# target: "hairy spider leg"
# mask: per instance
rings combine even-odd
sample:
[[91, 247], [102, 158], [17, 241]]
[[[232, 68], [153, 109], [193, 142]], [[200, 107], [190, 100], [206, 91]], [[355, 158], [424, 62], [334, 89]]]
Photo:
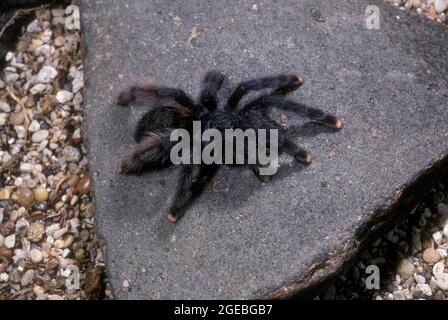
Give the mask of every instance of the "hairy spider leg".
[[191, 98], [182, 90], [174, 88], [156, 86], [152, 84], [133, 84], [128, 86], [124, 89], [118, 93], [116, 102], [118, 105], [125, 106], [131, 102], [135, 100], [138, 102], [144, 102], [150, 99], [155, 99], [161, 101], [168, 99], [173, 99], [177, 103], [182, 106], [187, 107], [193, 110], [194, 104]]
[[169, 221], [174, 223], [181, 217], [185, 210], [194, 198], [200, 195], [208, 181], [212, 179], [216, 173], [219, 167], [218, 165], [208, 165], [202, 164], [200, 165], [183, 165], [181, 168], [180, 176], [177, 189], [174, 197], [171, 203], [168, 216], [167, 217]]
[[280, 143], [280, 152], [284, 152], [292, 156], [298, 161], [302, 163], [307, 165], [311, 163], [313, 158], [311, 154], [307, 151], [299, 146], [294, 142], [290, 139], [286, 137], [282, 137], [282, 141]]
[[142, 139], [136, 144], [130, 147], [126, 156], [119, 164], [117, 169], [118, 173], [139, 173], [147, 167], [162, 167], [170, 163], [170, 151], [176, 142], [170, 141], [170, 133], [159, 134], [152, 132], [150, 132]]
[[319, 109], [307, 106], [303, 104], [298, 103], [280, 96], [264, 95], [253, 101], [244, 106], [242, 112], [246, 112], [252, 109], [262, 109], [272, 107], [276, 107], [280, 109], [293, 112], [298, 114], [303, 117], [309, 118], [312, 122], [317, 122], [332, 128], [341, 129], [343, 125], [342, 120], [335, 116], [330, 114], [328, 114]]
[[275, 90], [270, 94], [278, 95], [279, 94], [286, 94], [292, 91], [296, 90], [304, 83], [304, 79], [300, 76], [296, 75], [279, 75], [277, 76], [260, 78], [258, 79], [254, 79], [243, 82], [241, 82], [233, 92], [227, 102], [225, 109], [228, 110], [234, 110], [237, 106], [243, 97], [251, 91], [272, 88]]
[[217, 71], [211, 71], [207, 72], [202, 82], [202, 87], [201, 91], [200, 100], [201, 104], [210, 111], [216, 110], [218, 103], [217, 98], [217, 94], [220, 89], [225, 78], [224, 74]]

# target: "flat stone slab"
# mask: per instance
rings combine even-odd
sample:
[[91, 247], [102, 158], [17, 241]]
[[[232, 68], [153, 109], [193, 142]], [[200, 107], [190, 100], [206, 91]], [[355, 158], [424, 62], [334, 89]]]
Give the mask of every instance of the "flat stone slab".
[[[116, 297], [122, 299], [174, 299], [286, 297], [306, 292], [330, 279], [375, 235], [412, 207], [447, 166], [448, 136], [448, 28], [385, 5], [380, 1], [347, 1], [302, 0], [246, 2], [236, 1], [89, 1], [82, 0], [81, 11], [84, 36], [86, 80], [85, 101], [87, 138], [94, 181], [98, 229], [108, 242], [107, 263], [109, 277]], [[306, 169], [284, 157], [279, 173], [270, 184], [263, 185], [247, 170], [226, 167], [221, 169], [215, 179], [175, 226], [166, 221], [168, 198], [173, 194], [177, 181], [178, 167], [136, 176], [116, 175], [116, 164], [131, 141], [136, 120], [148, 109], [137, 104], [124, 108], [113, 105], [111, 96], [124, 80], [156, 79], [163, 84], [182, 88], [196, 97], [200, 79], [208, 69], [220, 69], [229, 76], [227, 89], [244, 79], [284, 72], [302, 74], [306, 80], [305, 86], [292, 95], [293, 99], [344, 117], [346, 125], [342, 131], [335, 133], [307, 123], [292, 114], [288, 114], [289, 123], [297, 128], [296, 141], [314, 153], [314, 162]], [[380, 7], [380, 30], [368, 30], [365, 25], [365, 9], [372, 2]], [[126, 291], [122, 284], [126, 279], [131, 286]]]

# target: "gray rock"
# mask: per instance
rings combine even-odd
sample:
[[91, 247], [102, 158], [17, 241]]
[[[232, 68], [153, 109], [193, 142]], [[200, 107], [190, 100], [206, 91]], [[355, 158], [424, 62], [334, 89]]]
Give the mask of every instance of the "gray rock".
[[10, 51], [6, 53], [5, 60], [8, 62], [12, 61], [14, 57], [14, 53]]
[[46, 87], [46, 85], [42, 83], [40, 83], [35, 85], [30, 89], [30, 93], [34, 95], [39, 94], [45, 91]]
[[20, 274], [17, 269], [14, 269], [9, 275], [9, 281], [13, 283], [19, 283], [21, 282], [21, 278]]
[[396, 271], [401, 277], [404, 280], [412, 276], [413, 276], [415, 270], [415, 266], [410, 262], [406, 259], [403, 259], [399, 264]]
[[32, 141], [36, 143], [38, 143], [48, 138], [49, 134], [49, 131], [45, 129], [41, 129], [43, 130], [39, 130], [32, 135]]
[[9, 275], [6, 273], [0, 273], [0, 282], [8, 282], [9, 279]]
[[51, 39], [52, 35], [52, 31], [50, 29], [46, 29], [42, 34], [41, 37], [40, 37], [43, 42], [48, 43]]
[[399, 291], [394, 291], [393, 294], [393, 299], [396, 300], [406, 300], [406, 298], [403, 292], [401, 290]]
[[433, 232], [432, 237], [433, 239], [436, 244], [439, 245], [442, 243], [443, 239], [443, 233], [439, 231], [438, 231], [434, 233]]
[[34, 270], [27, 270], [23, 275], [21, 279], [21, 284], [22, 286], [26, 286], [32, 282], [34, 278]]
[[43, 258], [43, 256], [42, 252], [38, 249], [33, 249], [29, 251], [30, 260], [34, 263], [38, 263], [42, 262]]
[[20, 163], [20, 171], [23, 173], [31, 173], [33, 170], [33, 164], [29, 163]]
[[79, 149], [76, 148], [71, 146], [68, 146], [63, 149], [62, 153], [66, 160], [66, 161], [71, 162], [79, 162], [81, 158], [81, 155]]
[[6, 102], [0, 101], [0, 111], [7, 113], [11, 112], [11, 109], [10, 105]]
[[6, 124], [8, 118], [8, 114], [4, 113], [0, 113], [0, 126], [2, 126]]
[[52, 48], [51, 46], [47, 44], [43, 44], [43, 45], [37, 48], [36, 50], [36, 54], [41, 54], [45, 56], [49, 56], [52, 52]]
[[32, 33], [37, 33], [42, 31], [42, 30], [39, 25], [39, 23], [37, 19], [34, 19], [27, 27], [27, 32]]
[[19, 79], [19, 75], [17, 73], [13, 72], [6, 72], [5, 75], [5, 81], [8, 83], [13, 83]]
[[64, 45], [65, 43], [65, 37], [63, 36], [59, 36], [54, 40], [54, 44], [56, 47], [60, 47]]
[[4, 241], [4, 245], [5, 247], [10, 249], [14, 248], [15, 244], [16, 237], [15, 234], [8, 235], [10, 236], [5, 237]]
[[23, 260], [26, 259], [27, 256], [25, 251], [21, 249], [18, 249], [14, 250], [14, 252], [15, 257], [19, 260]]
[[446, 10], [448, 6], [448, 2], [445, 0], [434, 0], [434, 3], [435, 9], [437, 13], [441, 13], [445, 11]]
[[28, 131], [33, 133], [38, 131], [40, 129], [40, 125], [38, 121], [34, 120], [33, 119], [28, 127]]
[[[98, 228], [108, 242], [108, 274], [117, 299], [146, 298], [239, 298], [282, 297], [304, 292], [313, 285], [326, 281], [375, 234], [388, 229], [398, 215], [411, 211], [424, 194], [415, 190], [429, 189], [441, 179], [448, 162], [448, 115], [446, 111], [448, 34], [445, 26], [385, 5], [381, 0], [339, 1], [307, 0], [265, 1], [256, 15], [250, 9], [253, 3], [236, 1], [123, 1], [111, 8], [110, 2], [82, 1], [80, 6], [83, 18], [83, 40], [89, 49], [86, 53], [84, 101], [88, 145], [96, 200]], [[280, 73], [300, 73], [306, 80], [303, 87], [291, 95], [292, 99], [339, 115], [346, 120], [346, 128], [336, 133], [308, 123], [295, 114], [288, 114], [289, 125], [301, 129], [293, 139], [314, 153], [314, 163], [304, 168], [295, 163], [282, 167], [272, 183], [263, 185], [244, 168], [223, 168], [175, 226], [166, 223], [167, 199], [173, 195], [177, 182], [178, 168], [158, 170], [139, 176], [116, 175], [115, 165], [132, 141], [132, 133], [139, 118], [147, 109], [136, 103], [124, 109], [112, 104], [113, 91], [122, 85], [119, 74], [135, 79], [154, 79], [168, 86], [181, 87], [194, 96], [198, 95], [201, 78], [208, 69], [219, 69], [231, 77], [224, 85], [223, 96], [240, 80]], [[370, 30], [365, 27], [364, 12], [369, 4], [379, 5], [381, 12], [381, 30]], [[174, 6], [183, 23], [177, 27], [169, 15]], [[203, 32], [188, 43], [193, 25]], [[124, 279], [131, 280], [132, 290], [121, 290]], [[110, 25], [121, 23], [121, 32], [117, 33]], [[139, 272], [144, 265], [147, 273]]]
[[424, 276], [418, 275], [417, 274], [415, 275], [414, 276], [415, 281], [419, 284], [425, 284], [426, 282], [426, 280]]
[[76, 93], [80, 91], [83, 87], [84, 86], [83, 71], [78, 70], [74, 67], [71, 67], [69, 73], [70, 77], [74, 78], [73, 79], [72, 84], [72, 89], [73, 93]]
[[443, 290], [448, 290], [448, 273], [442, 273], [435, 276], [436, 282], [438, 287]]
[[418, 298], [416, 299], [423, 298], [428, 298], [432, 296], [432, 291], [429, 285], [427, 284], [417, 284], [413, 293], [414, 298]]
[[61, 90], [57, 92], [56, 99], [61, 103], [65, 103], [69, 101], [73, 98], [73, 93], [69, 91], [65, 90]]
[[49, 83], [55, 79], [58, 73], [54, 67], [47, 65], [48, 66], [43, 66], [37, 75], [34, 80], [35, 83]]
[[436, 262], [438, 263], [434, 264], [432, 271], [435, 276], [436, 276], [443, 273], [444, 271], [444, 263], [442, 262]]

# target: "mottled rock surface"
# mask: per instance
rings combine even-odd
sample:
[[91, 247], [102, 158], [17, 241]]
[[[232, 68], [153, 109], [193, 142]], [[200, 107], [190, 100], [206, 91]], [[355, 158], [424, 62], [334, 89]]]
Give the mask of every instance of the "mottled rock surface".
[[[396, 216], [411, 209], [446, 167], [448, 147], [447, 61], [448, 35], [444, 26], [387, 6], [380, 1], [283, 1], [281, 7], [277, 2], [266, 0], [254, 7], [252, 3], [193, 1], [134, 1], [119, 2], [81, 1], [85, 50], [85, 103], [87, 132], [99, 231], [108, 242], [108, 273], [116, 298], [241, 298], [282, 297], [303, 292], [330, 278], [375, 235], [391, 224]], [[132, 139], [133, 127], [146, 108], [138, 105], [122, 108], [113, 105], [111, 96], [123, 80], [155, 79], [166, 85], [183, 87], [189, 94], [198, 95], [200, 77], [209, 69], [220, 69], [230, 76], [227, 88], [243, 79], [283, 72], [297, 72], [305, 77], [307, 83], [292, 97], [305, 103], [338, 114], [345, 119], [346, 127], [337, 133], [306, 124], [295, 115], [288, 115], [290, 126], [297, 127], [295, 140], [314, 153], [314, 163], [306, 169], [290, 161], [284, 164], [271, 184], [263, 185], [247, 170], [223, 168], [182, 220], [175, 225], [166, 223], [167, 199], [173, 193], [178, 171], [172, 168], [135, 177], [117, 175], [115, 170], [117, 162]], [[368, 30], [365, 25], [365, 8], [374, 2], [380, 7], [381, 26], [379, 30]]]

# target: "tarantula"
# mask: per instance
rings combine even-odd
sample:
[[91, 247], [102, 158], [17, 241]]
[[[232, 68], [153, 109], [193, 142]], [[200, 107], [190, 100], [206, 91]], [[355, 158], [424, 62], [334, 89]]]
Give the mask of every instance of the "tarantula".
[[[143, 102], [153, 99], [158, 102], [157, 106], [148, 112], [139, 120], [134, 134], [135, 144], [130, 148], [126, 156], [119, 164], [117, 169], [118, 173], [138, 173], [146, 169], [166, 166], [170, 164], [170, 150], [177, 143], [170, 140], [170, 133], [175, 129], [181, 128], [191, 132], [193, 121], [201, 121], [202, 130], [209, 128], [218, 129], [222, 135], [225, 129], [278, 129], [278, 153], [285, 152], [291, 155], [298, 161], [305, 164], [311, 163], [312, 155], [297, 145], [293, 141], [286, 137], [285, 130], [267, 114], [270, 107], [274, 107], [296, 113], [313, 121], [335, 129], [341, 129], [343, 124], [341, 119], [315, 108], [309, 107], [286, 98], [287, 94], [299, 88], [305, 82], [301, 76], [284, 74], [241, 82], [229, 97], [223, 109], [218, 109], [218, 101], [217, 94], [221, 87], [225, 77], [222, 73], [215, 71], [207, 72], [202, 82], [202, 89], [197, 104], [183, 91], [179, 89], [157, 86], [152, 84], [146, 85], [138, 84], [130, 85], [118, 93], [116, 104], [124, 106], [132, 101]], [[199, 195], [206, 183], [211, 179], [218, 169], [218, 164], [182, 164], [179, 183], [168, 214], [168, 220], [174, 223], [179, 219], [194, 196]], [[237, 107], [244, 96], [250, 92], [265, 89], [271, 89], [270, 93], [262, 95], [244, 105], [238, 111]], [[260, 174], [260, 164], [248, 165], [256, 177], [265, 182], [270, 181], [270, 176]], [[162, 102], [168, 99], [176, 102], [167, 106]]]

